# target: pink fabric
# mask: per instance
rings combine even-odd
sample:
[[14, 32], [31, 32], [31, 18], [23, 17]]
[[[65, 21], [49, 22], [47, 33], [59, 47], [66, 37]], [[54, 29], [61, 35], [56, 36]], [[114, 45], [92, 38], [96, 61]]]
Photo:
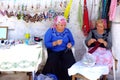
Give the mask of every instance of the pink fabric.
[[116, 10], [117, 4], [117, 0], [111, 0], [110, 8], [109, 13], [109, 20], [112, 21], [113, 21], [113, 20], [115, 17]]
[[101, 65], [108, 65], [109, 67], [109, 69], [111, 69], [113, 65], [113, 58], [112, 54], [110, 50], [106, 50], [105, 48], [98, 47], [100, 48], [96, 48], [98, 49], [94, 52], [93, 53], [92, 55], [94, 55], [96, 59], [96, 64]]
[[52, 27], [55, 28], [56, 26], [56, 24], [61, 23], [62, 24], [66, 24], [67, 22], [64, 16], [56, 16], [54, 19], [54, 23]]

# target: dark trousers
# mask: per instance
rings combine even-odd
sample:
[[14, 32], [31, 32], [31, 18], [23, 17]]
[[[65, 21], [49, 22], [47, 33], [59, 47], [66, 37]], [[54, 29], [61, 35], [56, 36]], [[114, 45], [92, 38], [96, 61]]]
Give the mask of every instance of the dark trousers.
[[59, 52], [55, 52], [50, 50], [48, 50], [48, 58], [46, 63], [43, 69], [42, 73], [44, 74], [48, 74], [49, 73], [53, 74], [57, 76], [58, 80], [71, 80], [71, 78], [68, 74], [68, 68], [70, 68], [75, 62], [75, 60], [71, 49], [67, 50], [64, 50]]

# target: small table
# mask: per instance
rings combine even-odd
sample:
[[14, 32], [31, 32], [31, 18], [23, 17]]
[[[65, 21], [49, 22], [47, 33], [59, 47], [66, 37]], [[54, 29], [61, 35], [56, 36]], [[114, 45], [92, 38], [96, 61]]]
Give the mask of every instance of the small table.
[[28, 72], [32, 72], [33, 74], [32, 78], [33, 77], [34, 79], [34, 72], [37, 71], [39, 65], [42, 61], [42, 52], [43, 50], [42, 45], [38, 44], [32, 45], [22, 44], [18, 44], [14, 46], [9, 47], [11, 48], [9, 49], [0, 49], [0, 71], [19, 71]]
[[72, 75], [73, 80], [75, 79], [73, 78], [81, 78], [81, 77], [85, 79], [86, 80], [95, 80], [99, 79], [101, 75], [104, 75], [109, 73], [109, 69], [108, 66], [99, 65], [95, 65], [91, 67], [88, 67], [84, 65], [83, 64], [81, 61], [79, 61], [77, 62], [71, 66], [68, 70], [68, 73], [71, 77]]

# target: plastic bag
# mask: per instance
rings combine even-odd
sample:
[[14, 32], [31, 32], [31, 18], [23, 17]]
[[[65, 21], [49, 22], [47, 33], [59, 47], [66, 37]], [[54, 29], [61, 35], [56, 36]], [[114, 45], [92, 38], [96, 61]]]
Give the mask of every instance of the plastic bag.
[[58, 80], [56, 76], [57, 75], [52, 74], [48, 73], [50, 74], [45, 74], [53, 80]]
[[49, 74], [51, 73], [45, 75], [43, 74], [39, 74], [36, 78], [35, 80], [58, 80], [56, 76], [53, 74]]
[[94, 56], [91, 54], [87, 53], [83, 56], [82, 61], [82, 63], [86, 66], [90, 67], [95, 65], [96, 60]]
[[39, 74], [37, 77], [37, 80], [54, 80], [52, 78], [48, 77], [48, 76], [43, 74]]

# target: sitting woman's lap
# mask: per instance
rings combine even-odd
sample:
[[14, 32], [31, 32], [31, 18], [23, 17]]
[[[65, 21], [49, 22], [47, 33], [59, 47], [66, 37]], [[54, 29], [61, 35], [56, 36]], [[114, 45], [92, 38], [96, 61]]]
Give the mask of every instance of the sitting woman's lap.
[[101, 65], [108, 65], [110, 69], [112, 67], [113, 63], [113, 59], [112, 52], [111, 51], [104, 48], [100, 48], [100, 47], [92, 54], [95, 56], [96, 60], [96, 64]]

